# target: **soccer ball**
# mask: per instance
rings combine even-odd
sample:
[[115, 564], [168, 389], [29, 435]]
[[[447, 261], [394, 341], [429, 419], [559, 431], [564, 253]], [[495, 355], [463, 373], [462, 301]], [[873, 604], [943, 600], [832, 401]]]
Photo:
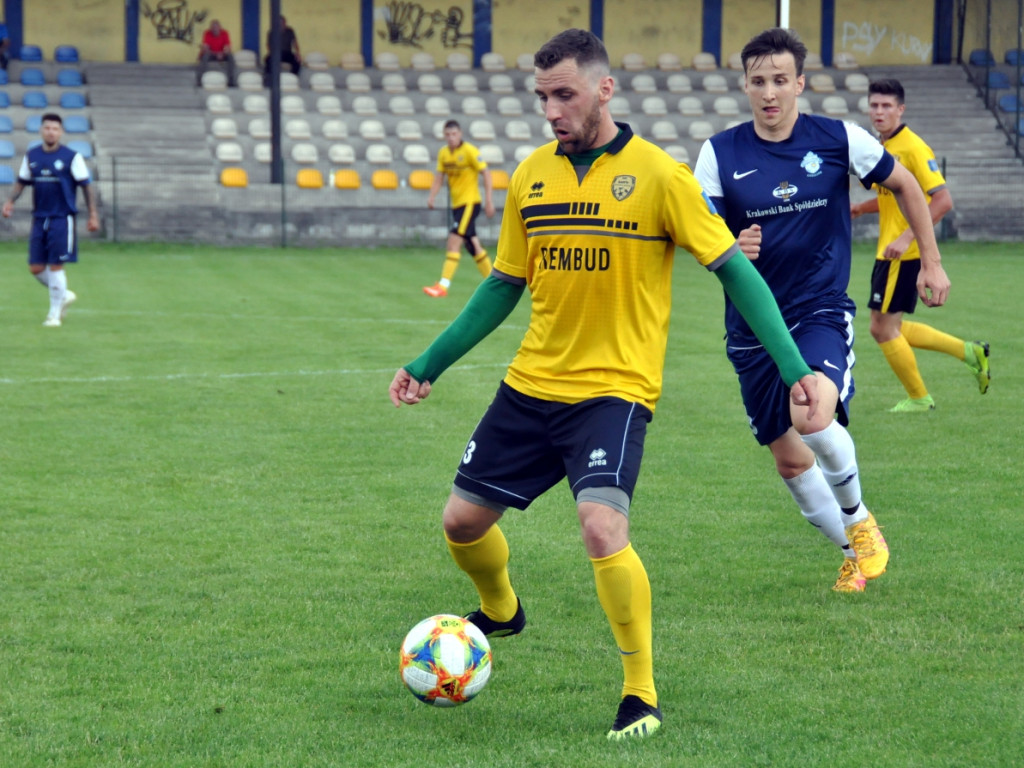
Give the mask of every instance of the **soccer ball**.
[[492, 653], [485, 635], [473, 624], [458, 616], [446, 614], [440, 614], [425, 619], [412, 628], [404, 639], [400, 652], [400, 671], [404, 684], [417, 699], [432, 706], [449, 707], [465, 703], [477, 695], [486, 685], [492, 669]]

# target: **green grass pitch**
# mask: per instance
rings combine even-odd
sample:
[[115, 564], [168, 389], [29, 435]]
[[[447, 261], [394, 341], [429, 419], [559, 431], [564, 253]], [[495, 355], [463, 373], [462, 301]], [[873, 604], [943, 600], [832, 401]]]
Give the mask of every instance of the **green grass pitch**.
[[[610, 744], [604, 739], [617, 705], [621, 671], [564, 484], [502, 525], [512, 548], [511, 572], [531, 622], [522, 636], [494, 640], [494, 674], [486, 690], [467, 706], [443, 711], [421, 705], [400, 685], [396, 651], [407, 629], [424, 616], [475, 608], [473, 587], [451, 562], [440, 533], [440, 512], [465, 441], [489, 401], [528, 321], [527, 303], [443, 378], [425, 404], [394, 410], [385, 393], [395, 368], [413, 358], [457, 312], [480, 279], [465, 258], [447, 300], [429, 300], [419, 289], [436, 280], [443, 248], [409, 250], [289, 250], [86, 244], [68, 275], [79, 298], [61, 329], [43, 329], [47, 294], [26, 272], [24, 242], [0, 244], [0, 765], [6, 768], [144, 766], [153, 768], [647, 766], [1014, 766], [1024, 764], [1024, 592], [1022, 486], [1024, 377], [1019, 312], [1024, 260], [1013, 245], [946, 244], [942, 251], [954, 287], [946, 308], [918, 310], [917, 318], [957, 335], [990, 341], [994, 379], [984, 398], [959, 361], [922, 351], [918, 361], [939, 409], [925, 416], [886, 413], [904, 395], [859, 315], [853, 423], [865, 493], [893, 548], [889, 572], [858, 596], [831, 593], [839, 553], [805, 523], [747, 428], [733, 374], [722, 352], [721, 289], [686, 253], [679, 254], [664, 394], [651, 427], [632, 514], [633, 540], [650, 573], [655, 609], [656, 674], [666, 723], [648, 742]], [[851, 295], [864, 305], [873, 249], [857, 246]]]

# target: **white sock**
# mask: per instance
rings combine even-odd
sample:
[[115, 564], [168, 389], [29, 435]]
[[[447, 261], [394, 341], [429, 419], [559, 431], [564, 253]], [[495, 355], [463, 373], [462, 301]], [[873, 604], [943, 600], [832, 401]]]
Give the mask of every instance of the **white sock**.
[[861, 489], [855, 448], [852, 438], [847, 430], [836, 421], [832, 421], [827, 428], [818, 432], [801, 436], [805, 444], [812, 449], [820, 464], [825, 477], [837, 502], [843, 511], [844, 523], [848, 526], [861, 521], [867, 518], [868, 510], [862, 503]]
[[44, 268], [41, 272], [33, 273], [33, 277], [35, 277], [41, 284], [45, 286], [49, 286], [49, 270]]
[[67, 277], [65, 271], [62, 269], [50, 271], [49, 281], [50, 305], [49, 316], [54, 317], [59, 317], [67, 289]]
[[824, 476], [820, 467], [816, 464], [797, 477], [783, 480], [806, 520], [830, 540], [843, 550], [844, 556], [855, 557], [846, 535], [844, 523], [840, 509]]

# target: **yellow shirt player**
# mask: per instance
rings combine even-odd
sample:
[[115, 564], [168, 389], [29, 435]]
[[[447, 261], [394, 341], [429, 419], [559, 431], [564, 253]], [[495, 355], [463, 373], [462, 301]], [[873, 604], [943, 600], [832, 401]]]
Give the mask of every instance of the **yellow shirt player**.
[[[914, 313], [918, 296], [916, 285], [920, 264], [918, 245], [892, 193], [876, 187], [877, 198], [851, 205], [852, 217], [879, 212], [879, 238], [868, 306], [871, 312], [870, 330], [892, 369], [906, 390], [907, 397], [889, 410], [898, 413], [923, 413], [935, 409], [934, 399], [929, 393], [918, 368], [914, 348], [939, 351], [963, 361], [976, 379], [981, 393], [986, 393], [990, 382], [989, 343], [981, 341], [965, 341], [925, 324], [904, 319], [904, 313]], [[885, 148], [912, 173], [925, 193], [933, 223], [940, 221], [953, 207], [952, 198], [932, 150], [921, 138], [901, 122], [905, 109], [903, 86], [897, 79], [873, 81], [869, 87], [869, 109], [872, 122]]]
[[423, 291], [429, 296], [440, 298], [445, 296], [459, 264], [461, 246], [465, 245], [483, 277], [487, 277], [491, 270], [491, 262], [476, 233], [475, 222], [482, 206], [477, 178], [482, 176], [485, 190], [484, 207], [487, 216], [492, 217], [495, 211], [492, 196], [492, 181], [490, 172], [477, 147], [463, 140], [459, 122], [449, 119], [444, 126], [445, 145], [439, 152], [435, 176], [427, 201], [428, 208], [433, 209], [435, 199], [445, 179], [448, 183], [453, 216], [453, 224], [447, 240], [445, 261], [439, 281], [433, 285], [424, 287]]
[[536, 91], [557, 140], [539, 148], [518, 166], [510, 183], [494, 268], [453, 323], [415, 360], [397, 371], [388, 391], [394, 405], [414, 404], [427, 397], [438, 376], [504, 320], [527, 289], [533, 309], [525, 337], [495, 397], [467, 444], [443, 516], [444, 536], [453, 559], [474, 583], [481, 605], [466, 617], [491, 637], [519, 634], [527, 618], [507, 571], [508, 544], [497, 523], [508, 508], [522, 509], [565, 478], [573, 495], [584, 545], [592, 564], [598, 597], [621, 653], [624, 681], [609, 739], [649, 735], [661, 726], [662, 718], [653, 676], [651, 595], [647, 572], [629, 540], [629, 505], [639, 470], [646, 430], [660, 393], [669, 319], [672, 263], [677, 244], [687, 249], [719, 279], [779, 365], [794, 402], [817, 408], [816, 380], [798, 352], [766, 284], [748, 260], [686, 166], [613, 121], [607, 106], [615, 91], [606, 49], [592, 33], [574, 28], [556, 35], [535, 54]]

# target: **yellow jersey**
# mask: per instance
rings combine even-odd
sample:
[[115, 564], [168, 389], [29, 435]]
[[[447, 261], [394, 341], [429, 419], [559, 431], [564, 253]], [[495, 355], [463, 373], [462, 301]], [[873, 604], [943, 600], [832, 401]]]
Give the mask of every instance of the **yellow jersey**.
[[537, 149], [516, 168], [509, 185], [494, 268], [526, 282], [533, 301], [529, 326], [504, 381], [521, 393], [544, 400], [572, 403], [603, 396], [615, 396], [653, 409], [661, 393], [671, 302], [671, 275], [676, 245], [689, 250], [701, 265], [712, 268], [736, 251], [735, 239], [688, 168], [651, 143], [633, 135], [628, 125], [618, 124], [623, 131], [580, 180], [569, 158], [552, 142]]
[[446, 145], [439, 151], [436, 170], [447, 177], [453, 209], [482, 202], [478, 184], [478, 175], [488, 166], [480, 156], [479, 149], [470, 143], [463, 141], [454, 151]]
[[[946, 184], [932, 150], [923, 140], [903, 124], [889, 139], [883, 142], [885, 149], [910, 171], [925, 194], [926, 200], [930, 202], [932, 195]], [[886, 188], [876, 185], [879, 209], [879, 235], [876, 260], [884, 260], [885, 247], [898, 238], [909, 226], [892, 192]], [[899, 261], [920, 260], [920, 250], [915, 238]]]

